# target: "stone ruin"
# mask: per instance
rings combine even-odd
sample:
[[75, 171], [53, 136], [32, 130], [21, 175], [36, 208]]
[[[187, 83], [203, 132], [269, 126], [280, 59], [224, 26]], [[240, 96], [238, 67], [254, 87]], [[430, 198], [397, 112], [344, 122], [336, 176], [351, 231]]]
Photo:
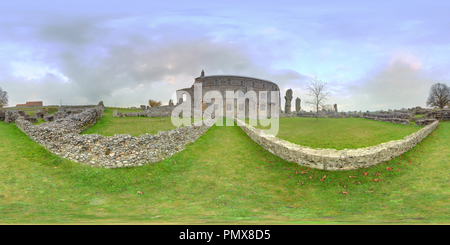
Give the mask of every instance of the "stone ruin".
[[27, 136], [53, 153], [70, 160], [80, 163], [96, 167], [113, 168], [140, 166], [146, 163], [151, 163], [158, 162], [184, 149], [185, 144], [193, 142], [207, 131], [214, 122], [198, 122], [191, 125], [167, 131], [161, 131], [154, 135], [145, 134], [135, 137], [128, 134], [124, 134], [112, 136], [104, 136], [96, 134], [91, 134], [81, 135], [80, 133], [97, 123], [103, 115], [103, 111], [96, 108], [91, 108], [80, 113], [72, 115], [50, 122], [38, 125], [33, 124], [21, 117], [14, 121], [16, 126], [24, 132]]
[[[1, 111], [0, 114], [0, 120], [2, 120], [2, 118], [4, 118], [5, 123], [8, 124], [14, 122], [20, 117], [24, 118], [23, 119], [28, 121], [32, 123], [38, 122], [37, 118], [28, 114], [21, 110], [7, 110], [5, 111]], [[4, 112], [4, 117], [1, 116]]]
[[[302, 111], [296, 114], [297, 117], [312, 117], [316, 118], [317, 117], [317, 113], [310, 111], [311, 112]], [[325, 116], [319, 113], [318, 116], [319, 117], [323, 117]]]
[[349, 117], [350, 116], [354, 118], [360, 118], [363, 116], [361, 114], [353, 113], [349, 113]]
[[418, 106], [416, 107], [407, 109], [408, 113], [410, 113], [414, 115], [426, 114], [430, 112], [432, 112], [432, 110], [430, 109], [420, 108], [422, 107]]
[[293, 93], [292, 89], [288, 89], [286, 92], [286, 96], [284, 97], [285, 99], [285, 114], [290, 114], [291, 112], [291, 101], [293, 97], [292, 95]]
[[386, 118], [398, 118], [411, 120], [415, 117], [410, 113], [365, 113], [364, 112], [363, 117], [369, 117]]
[[298, 114], [301, 110], [301, 99], [297, 97], [296, 100], [296, 111]]
[[326, 116], [329, 118], [350, 118], [350, 115], [347, 113], [341, 113], [339, 114], [332, 114]]
[[238, 125], [251, 139], [259, 144], [267, 151], [289, 162], [296, 163], [307, 168], [312, 168], [325, 170], [340, 171], [352, 170], [370, 167], [382, 162], [387, 161], [404, 153], [410, 150], [418, 144], [438, 126], [439, 122], [434, 119], [434, 122], [399, 140], [393, 140], [373, 146], [363, 148], [338, 150], [332, 149], [314, 149], [307, 146], [297, 145], [287, 141], [274, 137], [269, 137], [261, 130], [253, 127], [235, 118]]
[[172, 112], [175, 107], [174, 105], [165, 105], [167, 106], [150, 107], [149, 109], [138, 112], [132, 112], [122, 113], [116, 110], [113, 110], [113, 117], [171, 117]]
[[418, 120], [423, 119], [435, 119], [439, 121], [450, 121], [450, 110], [448, 109], [442, 109], [444, 110], [432, 111], [429, 112], [421, 118]]
[[43, 119], [44, 116], [47, 115], [47, 112], [43, 110], [35, 110], [35, 117], [38, 118]]
[[107, 109], [104, 105], [103, 101], [101, 101], [97, 104], [99, 105], [75, 105], [71, 106], [67, 105], [63, 105], [58, 108], [58, 111], [67, 112], [68, 114], [70, 110], [71, 111], [76, 114], [89, 109], [95, 108], [103, 111]]
[[410, 125], [410, 121], [414, 118], [412, 114], [408, 113], [385, 113], [387, 114], [381, 113], [364, 113], [362, 118], [379, 121], [388, 122], [395, 124], [397, 124]]
[[415, 126], [426, 126], [431, 124], [437, 121], [436, 119], [424, 119], [420, 120], [416, 120], [415, 122]]

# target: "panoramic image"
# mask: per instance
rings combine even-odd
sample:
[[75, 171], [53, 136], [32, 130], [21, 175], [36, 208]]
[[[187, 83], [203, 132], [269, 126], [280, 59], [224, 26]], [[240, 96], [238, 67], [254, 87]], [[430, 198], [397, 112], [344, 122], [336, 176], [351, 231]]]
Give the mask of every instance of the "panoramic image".
[[[280, 225], [326, 224], [339, 225], [382, 224], [450, 224], [450, 70], [449, 4], [443, 1], [382, 1], [372, 2], [350, 1], [150, 1], [25, 1], [0, 2], [0, 224], [141, 224], [170, 225]], [[176, 239], [276, 239], [275, 235], [262, 228], [216, 235], [183, 231]]]

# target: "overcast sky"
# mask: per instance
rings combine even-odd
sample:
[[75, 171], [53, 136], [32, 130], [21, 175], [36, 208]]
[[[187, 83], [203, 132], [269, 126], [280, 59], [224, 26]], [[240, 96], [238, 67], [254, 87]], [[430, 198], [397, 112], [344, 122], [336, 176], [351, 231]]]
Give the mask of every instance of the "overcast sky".
[[314, 76], [327, 83], [326, 88], [331, 92], [327, 104], [338, 104], [338, 111], [396, 109], [424, 106], [432, 84], [439, 82], [450, 85], [450, 3], [446, 1], [328, 1], [229, 1], [167, 1], [64, 1], [0, 1], [0, 87], [9, 94], [9, 106], [41, 99], [45, 105], [59, 105], [61, 99], [64, 104], [96, 104], [102, 100], [106, 106], [139, 106], [151, 99], [167, 103], [177, 89], [190, 87], [203, 68], [206, 75], [239, 75], [271, 80], [280, 86], [283, 98], [287, 89], [293, 89], [293, 106], [297, 97], [302, 98], [302, 109], [311, 110], [305, 103], [309, 98], [305, 84]]

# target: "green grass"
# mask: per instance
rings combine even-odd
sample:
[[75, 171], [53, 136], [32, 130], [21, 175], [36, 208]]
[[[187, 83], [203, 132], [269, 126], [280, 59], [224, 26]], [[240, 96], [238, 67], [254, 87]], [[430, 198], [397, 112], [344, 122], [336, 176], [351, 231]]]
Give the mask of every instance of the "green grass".
[[[0, 223], [196, 223], [203, 224], [232, 223], [247, 224], [251, 223], [290, 224], [305, 223], [450, 223], [450, 192], [449, 151], [450, 123], [443, 123], [423, 141], [410, 151], [392, 160], [367, 169], [342, 172], [334, 172], [310, 169], [283, 160], [269, 153], [253, 141], [237, 126], [229, 127], [214, 126], [193, 144], [188, 145], [185, 150], [161, 162], [133, 168], [111, 169], [91, 168], [58, 157], [31, 140], [13, 124], [0, 123], [0, 173], [3, 177], [0, 183]], [[391, 172], [386, 167], [393, 167]]]
[[[297, 117], [295, 118], [280, 118], [279, 123], [279, 131], [276, 137], [299, 145], [308, 146], [314, 148], [328, 148], [340, 150], [347, 149], [356, 149], [375, 145], [393, 140], [398, 140], [417, 131], [423, 127], [414, 127], [414, 123], [410, 126], [377, 121], [360, 118], [319, 118], [319, 122], [316, 122], [316, 118], [307, 118]], [[270, 127], [263, 127], [258, 123], [256, 128], [265, 129]], [[245, 121], [248, 123], [248, 119]]]
[[[129, 134], [133, 136], [138, 136], [146, 133], [151, 134], [155, 134], [159, 131], [164, 131], [174, 129], [177, 127], [172, 124], [171, 118], [163, 118], [131, 117], [112, 117], [112, 109], [104, 110], [104, 115], [100, 122], [96, 124], [92, 127], [82, 133], [83, 134], [98, 134], [106, 136], [112, 136], [115, 134]], [[138, 112], [143, 110], [125, 109], [118, 109], [118, 111], [123, 113], [130, 112]], [[195, 120], [191, 120], [191, 124], [192, 122], [202, 120], [196, 118]]]

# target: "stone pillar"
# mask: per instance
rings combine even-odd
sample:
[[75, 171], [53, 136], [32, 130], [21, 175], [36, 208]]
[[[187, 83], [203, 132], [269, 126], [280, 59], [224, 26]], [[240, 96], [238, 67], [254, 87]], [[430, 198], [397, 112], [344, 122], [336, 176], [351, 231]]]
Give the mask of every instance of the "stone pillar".
[[292, 96], [292, 89], [288, 89], [286, 92], [285, 101], [285, 114], [290, 114], [291, 112], [291, 101], [293, 97]]
[[301, 108], [301, 99], [297, 97], [296, 100], [296, 111], [297, 113], [300, 112]]

